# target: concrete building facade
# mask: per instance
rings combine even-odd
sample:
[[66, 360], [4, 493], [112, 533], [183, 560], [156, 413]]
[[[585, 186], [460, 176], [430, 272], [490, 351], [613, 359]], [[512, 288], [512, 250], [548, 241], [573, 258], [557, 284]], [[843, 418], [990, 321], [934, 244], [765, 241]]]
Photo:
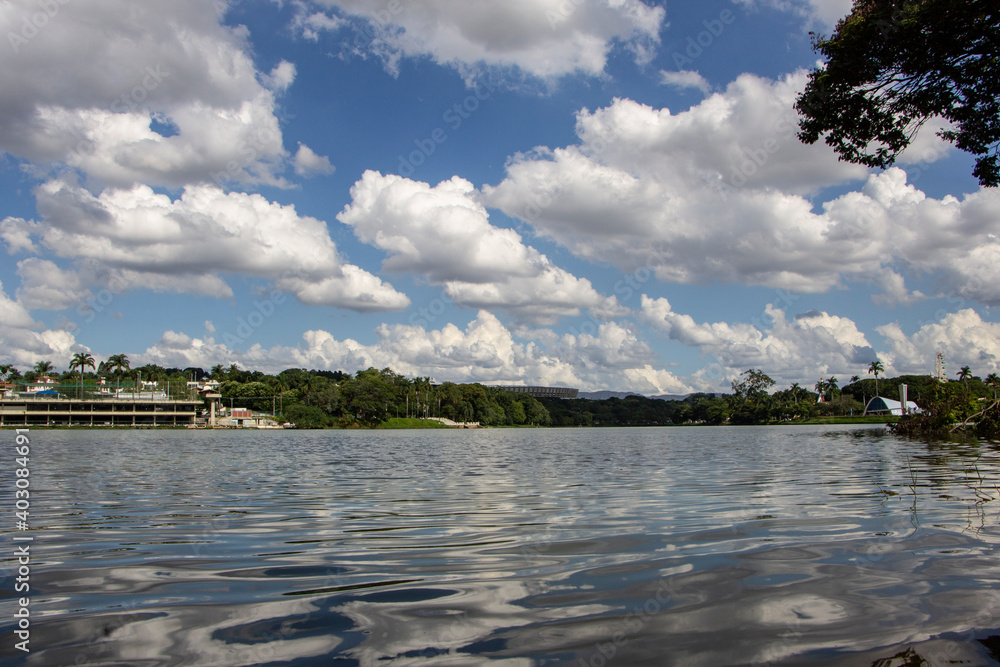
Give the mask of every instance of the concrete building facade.
[[181, 400], [72, 399], [59, 397], [29, 395], [17, 397], [0, 399], [0, 426], [127, 426], [135, 427], [160, 426], [186, 426], [195, 424], [197, 412], [204, 404], [199, 400], [187, 401]]
[[536, 398], [561, 398], [566, 399], [577, 398], [580, 390], [576, 388], [560, 387], [532, 386], [515, 386], [499, 386], [500, 389], [515, 393], [526, 393]]

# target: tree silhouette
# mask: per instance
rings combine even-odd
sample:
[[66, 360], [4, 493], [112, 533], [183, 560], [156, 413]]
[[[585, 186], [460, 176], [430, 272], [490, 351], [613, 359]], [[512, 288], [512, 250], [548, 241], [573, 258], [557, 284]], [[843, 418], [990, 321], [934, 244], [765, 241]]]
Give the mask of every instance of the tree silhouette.
[[959, 380], [964, 382], [966, 395], [968, 394], [969, 388], [969, 381], [972, 377], [971, 369], [967, 364], [966, 366], [962, 366], [960, 370], [957, 374]]
[[69, 365], [69, 370], [71, 371], [75, 368], [80, 370], [80, 384], [79, 397], [82, 398], [82, 389], [84, 369], [88, 367], [92, 368], [96, 367], [95, 361], [92, 355], [88, 353], [83, 352], [74, 354], [74, 355]]
[[1000, 6], [995, 2], [960, 0], [855, 0], [851, 14], [839, 21], [830, 39], [814, 36], [813, 48], [827, 58], [825, 65], [814, 69], [795, 107], [801, 114], [799, 139], [811, 145], [822, 136], [843, 160], [881, 169], [891, 166], [927, 120], [938, 117], [947, 120], [948, 127], [937, 135], [977, 158], [973, 173], [982, 187], [996, 187], [1000, 181], [998, 154], [1000, 142], [1000, 59], [997, 55], [1000, 38]]
[[877, 359], [870, 363], [868, 370], [868, 374], [874, 374], [875, 378], [875, 392], [876, 398], [879, 394], [878, 385], [878, 377], [880, 372], [881, 374], [884, 370], [883, 364]]
[[985, 383], [989, 386], [993, 388], [994, 394], [994, 400], [997, 400], [997, 390], [1000, 385], [1000, 378], [995, 372], [989, 374], [985, 379]]
[[130, 370], [130, 362], [128, 358], [125, 354], [117, 354], [109, 357], [107, 361], [108, 367], [114, 370], [116, 377], [116, 390], [120, 389], [120, 382], [123, 372]]

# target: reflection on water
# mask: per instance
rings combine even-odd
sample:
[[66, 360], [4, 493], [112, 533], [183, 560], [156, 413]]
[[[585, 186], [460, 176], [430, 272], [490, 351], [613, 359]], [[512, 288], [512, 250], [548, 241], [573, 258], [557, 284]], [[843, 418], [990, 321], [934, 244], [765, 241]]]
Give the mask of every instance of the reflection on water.
[[[993, 444], [923, 443], [899, 439], [880, 430], [832, 427], [730, 428], [681, 429], [499, 430], [428, 432], [33, 432], [32, 503], [33, 544], [31, 654], [25, 655], [6, 641], [0, 651], [5, 664], [44, 665], [470, 665], [602, 665], [873, 664], [902, 664], [911, 649], [934, 664], [995, 664], [1000, 626], [1000, 453]], [[12, 560], [6, 559], [0, 605], [0, 631], [10, 638], [14, 606]]]

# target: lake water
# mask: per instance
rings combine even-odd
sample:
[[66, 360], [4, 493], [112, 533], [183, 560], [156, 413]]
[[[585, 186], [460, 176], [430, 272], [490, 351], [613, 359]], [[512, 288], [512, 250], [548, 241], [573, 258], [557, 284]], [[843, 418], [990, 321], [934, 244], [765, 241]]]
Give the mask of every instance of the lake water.
[[31, 653], [14, 650], [14, 549], [13, 448], [14, 432], [2, 430], [4, 521], [0, 659], [8, 665], [611, 665], [870, 664], [912, 648], [933, 664], [994, 664], [1000, 631], [1000, 447], [985, 443], [953, 444], [903, 440], [875, 428], [821, 427], [431, 431], [221, 432], [31, 431]]

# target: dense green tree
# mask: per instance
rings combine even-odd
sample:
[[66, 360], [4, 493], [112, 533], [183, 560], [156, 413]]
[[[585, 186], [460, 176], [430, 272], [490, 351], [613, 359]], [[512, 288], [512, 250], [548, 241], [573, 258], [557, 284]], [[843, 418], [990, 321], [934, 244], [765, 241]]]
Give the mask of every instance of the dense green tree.
[[286, 369], [276, 376], [282, 383], [286, 387], [291, 390], [298, 389], [305, 386], [313, 376], [305, 369]]
[[775, 392], [772, 397], [771, 419], [779, 421], [786, 421], [811, 417], [816, 413], [816, 395], [804, 389], [798, 383], [794, 383], [786, 390]]
[[223, 397], [223, 401], [227, 401], [235, 407], [241, 407], [263, 412], [271, 412], [275, 402], [275, 395], [271, 386], [267, 383], [258, 381], [242, 382], [231, 381], [227, 380], [220, 385], [220, 392]]
[[731, 384], [733, 391], [730, 419], [733, 423], [742, 424], [756, 424], [765, 423], [770, 420], [770, 396], [767, 390], [775, 384], [774, 380], [760, 369], [750, 369], [741, 374], [741, 379], [734, 379]]
[[993, 389], [993, 396], [994, 400], [997, 400], [997, 391], [1000, 386], [1000, 376], [996, 375], [998, 374], [994, 372], [988, 375], [985, 379], [985, 384]]
[[182, 370], [182, 374], [185, 378], [185, 382], [189, 381], [200, 382], [209, 377], [209, 375], [202, 367], [187, 367]]
[[134, 369], [137, 381], [156, 382], [165, 381], [169, 373], [167, 369], [157, 364], [147, 364]]
[[316, 428], [323, 428], [332, 425], [334, 422], [327, 413], [318, 407], [299, 403], [295, 403], [283, 409], [283, 418], [301, 428], [313, 429]]
[[799, 138], [810, 145], [822, 137], [844, 160], [880, 169], [892, 165], [925, 121], [939, 116], [951, 124], [938, 135], [977, 158], [973, 172], [982, 186], [996, 187], [1000, 181], [998, 154], [1000, 130], [1000, 4], [985, 0], [855, 0], [852, 12], [838, 23], [830, 38], [814, 37], [814, 49], [823, 55], [826, 64], [813, 70], [795, 108], [801, 113]]
[[449, 382], [445, 382], [437, 388], [436, 394], [437, 402], [437, 411], [439, 416], [456, 421], [462, 421], [461, 414], [464, 413], [463, 398], [462, 392], [457, 384]]
[[526, 420], [529, 425], [542, 426], [546, 426], [551, 425], [551, 415], [542, 403], [530, 395], [523, 394], [519, 396], [519, 400], [525, 412]]
[[299, 388], [299, 394], [304, 404], [318, 408], [331, 418], [337, 418], [340, 414], [340, 408], [341, 394], [340, 387], [332, 381], [324, 377], [318, 376], [312, 376]]
[[374, 368], [358, 371], [353, 381], [345, 383], [341, 389], [343, 404], [343, 418], [346, 423], [356, 423], [369, 427], [376, 426], [390, 417], [389, 406], [396, 406], [393, 385], [389, 383], [386, 375]]
[[693, 405], [692, 414], [695, 420], [706, 424], [717, 425], [724, 423], [729, 419], [729, 411], [727, 402], [719, 399], [703, 397], [696, 400]]
[[462, 396], [462, 401], [464, 408], [464, 412], [462, 420], [470, 422], [476, 421], [489, 423], [491, 417], [489, 408], [491, 401], [484, 386], [480, 384], [464, 384], [459, 386]]
[[968, 392], [957, 383], [953, 382], [947, 383], [933, 382], [929, 387], [929, 391], [923, 395], [919, 404], [921, 408], [920, 412], [903, 416], [892, 428], [898, 433], [912, 435], [938, 434], [943, 435], [950, 433], [956, 425], [962, 423], [979, 410], [978, 401], [970, 400]]
[[35, 364], [32, 370], [36, 377], [50, 373], [55, 370], [55, 368], [51, 361], [40, 361]]

